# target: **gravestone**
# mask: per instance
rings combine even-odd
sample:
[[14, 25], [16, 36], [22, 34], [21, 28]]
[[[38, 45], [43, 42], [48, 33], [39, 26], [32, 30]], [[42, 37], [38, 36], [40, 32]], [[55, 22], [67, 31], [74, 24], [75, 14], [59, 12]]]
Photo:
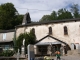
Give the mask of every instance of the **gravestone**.
[[25, 57], [25, 53], [24, 46], [22, 46], [21, 51], [21, 57]]
[[21, 57], [25, 57], [25, 39], [24, 38], [22, 44], [23, 44], [21, 48]]
[[60, 48], [61, 55], [63, 56], [64, 54], [64, 47], [62, 45]]
[[18, 60], [19, 60], [20, 55], [19, 50], [18, 48], [17, 59]]
[[74, 44], [76, 45], [76, 49], [78, 49], [79, 43]]
[[78, 52], [80, 55], [80, 45], [78, 45]]
[[28, 45], [28, 60], [34, 60], [35, 59], [34, 50], [34, 45]]
[[74, 43], [71, 43], [71, 50], [74, 50]]

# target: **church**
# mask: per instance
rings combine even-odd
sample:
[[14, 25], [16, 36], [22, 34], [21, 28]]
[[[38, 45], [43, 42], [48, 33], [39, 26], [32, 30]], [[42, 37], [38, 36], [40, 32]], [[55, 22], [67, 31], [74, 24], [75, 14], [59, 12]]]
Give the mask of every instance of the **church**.
[[52, 47], [54, 51], [53, 50], [53, 54], [56, 50], [60, 50], [61, 46], [65, 46], [67, 50], [68, 52], [68, 50], [72, 50], [76, 49], [77, 51], [79, 44], [80, 46], [80, 18], [73, 19], [69, 19], [57, 20], [49, 21], [41, 22], [31, 23], [31, 20], [29, 12], [28, 14], [27, 12], [24, 16], [23, 20], [21, 25], [16, 26], [15, 31], [16, 29], [16, 37], [18, 37], [21, 33], [30, 32], [31, 29], [33, 29], [36, 36], [37, 43], [34, 45], [34, 48], [35, 54], [40, 55], [50, 55], [51, 53], [51, 48], [49, 47]]

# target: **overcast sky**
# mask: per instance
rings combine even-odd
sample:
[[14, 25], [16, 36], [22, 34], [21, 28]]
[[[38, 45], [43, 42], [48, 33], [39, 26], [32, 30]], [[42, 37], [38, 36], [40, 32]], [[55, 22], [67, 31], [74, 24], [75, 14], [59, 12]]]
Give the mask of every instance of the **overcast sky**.
[[51, 13], [53, 10], [56, 11], [61, 8], [69, 8], [70, 5], [74, 4], [78, 4], [80, 7], [80, 0], [0, 0], [0, 4], [6, 3], [9, 2], [13, 3], [15, 7], [19, 13], [20, 14], [24, 14], [28, 12], [30, 13], [31, 19], [33, 21], [39, 21], [43, 15], [50, 14], [51, 14]]

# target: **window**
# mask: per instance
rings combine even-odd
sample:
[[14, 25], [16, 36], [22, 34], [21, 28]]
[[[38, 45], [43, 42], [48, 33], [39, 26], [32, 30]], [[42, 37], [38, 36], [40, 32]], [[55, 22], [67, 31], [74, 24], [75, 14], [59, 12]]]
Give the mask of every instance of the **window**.
[[6, 38], [6, 33], [3, 33], [3, 40], [7, 39]]
[[66, 26], [64, 26], [64, 35], [68, 35], [68, 31]]
[[9, 49], [9, 45], [5, 45], [5, 49]]
[[53, 34], [52, 33], [52, 27], [49, 27], [49, 35]]

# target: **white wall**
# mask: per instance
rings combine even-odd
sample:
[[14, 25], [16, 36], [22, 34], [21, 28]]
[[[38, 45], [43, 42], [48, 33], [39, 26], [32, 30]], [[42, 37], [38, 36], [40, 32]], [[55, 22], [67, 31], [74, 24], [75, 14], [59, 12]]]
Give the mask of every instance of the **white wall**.
[[21, 28], [17, 28], [16, 31], [16, 37], [17, 37], [22, 33], [24, 33], [25, 27], [19, 27]]
[[[0, 41], [12, 41], [14, 37], [14, 33], [16, 32], [5, 32], [7, 33], [0, 33]], [[4, 35], [5, 34], [5, 37]]]
[[[27, 26], [25, 30], [27, 32], [29, 32], [33, 27], [35, 30], [35, 32], [37, 40], [41, 39], [42, 38], [47, 35], [48, 35], [48, 28], [51, 27], [52, 27], [52, 36], [61, 40], [69, 44], [70, 45], [72, 43], [79, 43], [80, 45], [80, 21], [75, 22], [75, 21], [71, 22], [59, 23], [57, 23], [45, 24], [39, 25]], [[24, 31], [24, 27], [20, 28], [18, 28], [17, 31], [17, 35], [18, 35]], [[67, 26], [68, 30], [68, 35], [64, 35], [64, 26]]]

